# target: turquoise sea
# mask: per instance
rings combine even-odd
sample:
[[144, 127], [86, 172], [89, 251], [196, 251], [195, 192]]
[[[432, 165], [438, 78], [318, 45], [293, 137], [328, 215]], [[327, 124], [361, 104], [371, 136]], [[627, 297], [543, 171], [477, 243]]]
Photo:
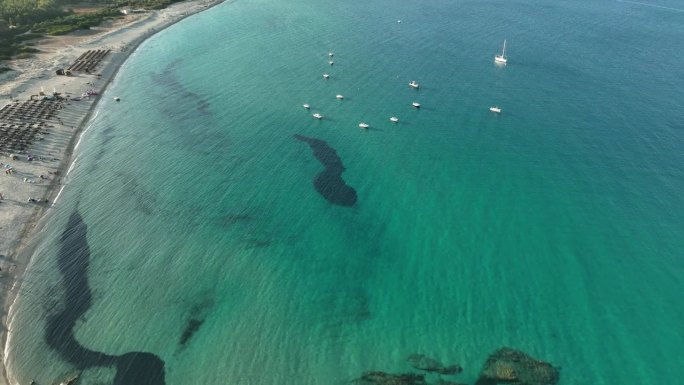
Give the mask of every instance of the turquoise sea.
[[[443, 378], [472, 385], [489, 353], [508, 345], [561, 368], [560, 385], [672, 384], [684, 377], [684, 194], [684, 65], [684, 5], [674, 0], [640, 2], [597, 0], [557, 1], [242, 0], [222, 4], [156, 34], [136, 49], [105, 93], [80, 142], [63, 191], [36, 238], [32, 258], [11, 311], [6, 362], [12, 382], [47, 384], [72, 371], [83, 370], [79, 384], [131, 384], [346, 385], [366, 371], [412, 372], [407, 356], [418, 353], [465, 368], [459, 376]], [[499, 68], [492, 60], [506, 38], [509, 65]], [[503, 108], [499, 116], [487, 110], [493, 104]], [[407, 87], [412, 79], [422, 84], [419, 91]], [[336, 202], [325, 199], [341, 191], [346, 193]], [[321, 122], [310, 117], [316, 111], [326, 116]], [[357, 128], [362, 120], [372, 126], [366, 131]]]

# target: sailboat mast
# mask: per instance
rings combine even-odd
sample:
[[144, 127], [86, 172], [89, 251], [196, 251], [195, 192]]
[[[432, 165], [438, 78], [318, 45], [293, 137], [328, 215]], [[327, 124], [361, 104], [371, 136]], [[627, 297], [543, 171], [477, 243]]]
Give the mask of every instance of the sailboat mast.
[[502, 53], [502, 57], [506, 57], [505, 56], [506, 40], [504, 40], [503, 48]]

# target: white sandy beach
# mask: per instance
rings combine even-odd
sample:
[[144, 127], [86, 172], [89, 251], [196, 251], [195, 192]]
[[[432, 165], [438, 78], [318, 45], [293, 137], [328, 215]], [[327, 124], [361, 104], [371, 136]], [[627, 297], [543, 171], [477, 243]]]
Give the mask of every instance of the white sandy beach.
[[[90, 89], [101, 95], [122, 64], [134, 49], [148, 37], [179, 20], [222, 2], [222, 0], [198, 0], [174, 4], [166, 9], [128, 15], [123, 18], [91, 30], [58, 37], [48, 37], [41, 40], [36, 46], [41, 52], [30, 58], [8, 62], [13, 71], [0, 75], [0, 108], [12, 103], [19, 106], [33, 95], [60, 93], [62, 97], [70, 96], [62, 104], [56, 115], [47, 122], [47, 132], [32, 142], [26, 151], [15, 153], [16, 159], [10, 158], [9, 154], [0, 154], [1, 168], [5, 171], [0, 177], [0, 279], [3, 288], [2, 297], [4, 303], [2, 344], [10, 344], [7, 315], [19, 285], [18, 279], [29, 262], [21, 251], [29, 242], [41, 218], [55, 205], [59, 205], [59, 193], [64, 184], [73, 148], [100, 95], [74, 100]], [[93, 73], [75, 72], [73, 76], [57, 76], [55, 70], [68, 68], [79, 56], [89, 50], [107, 50], [111, 50], [98, 65]], [[3, 364], [3, 374], [0, 378], [0, 384], [10, 384]], [[48, 201], [44, 202], [29, 202], [29, 198]], [[27, 159], [30, 153], [32, 160]]]

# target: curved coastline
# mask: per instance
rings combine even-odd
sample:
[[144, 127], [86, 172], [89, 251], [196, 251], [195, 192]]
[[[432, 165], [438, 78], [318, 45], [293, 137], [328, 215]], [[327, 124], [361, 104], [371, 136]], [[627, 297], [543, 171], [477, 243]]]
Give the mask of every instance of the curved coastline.
[[[61, 158], [54, 172], [55, 176], [44, 189], [44, 196], [49, 202], [53, 202], [65, 185], [63, 181], [66, 172], [75, 161], [73, 157], [76, 145], [89, 124], [103, 94], [129, 56], [146, 40], [157, 33], [188, 17], [201, 12], [224, 2], [226, 0], [190, 0], [180, 3], [176, 3], [164, 9], [152, 11], [142, 19], [138, 18], [115, 29], [98, 33], [75, 51], [72, 48], [68, 54], [58, 57], [59, 61], [66, 63], [73, 62], [77, 57], [95, 44], [109, 46], [118, 45], [121, 49], [103, 62], [100, 72], [102, 84], [97, 86], [98, 96], [86, 106], [79, 105], [81, 114], [72, 128], [66, 146], [57, 149]], [[6, 250], [7, 259], [11, 267], [3, 269], [3, 285], [6, 289], [1, 295], [5, 312], [2, 318], [3, 330], [0, 336], [0, 342], [3, 346], [2, 354], [2, 376], [0, 376], [0, 385], [11, 384], [7, 367], [7, 353], [10, 348], [8, 332], [12, 316], [12, 306], [16, 300], [18, 291], [21, 285], [20, 280], [29, 264], [36, 246], [32, 239], [46, 224], [51, 205], [37, 205], [27, 208], [21, 208], [24, 212], [21, 218], [10, 218], [12, 224], [19, 222], [23, 223], [15, 238], [0, 246]], [[62, 78], [53, 73], [53, 66], [29, 77], [15, 81], [9, 95], [15, 91], [19, 92], [17, 99], [29, 99], [31, 89], [45, 83], [53, 85]], [[85, 87], [83, 78], [71, 87]]]

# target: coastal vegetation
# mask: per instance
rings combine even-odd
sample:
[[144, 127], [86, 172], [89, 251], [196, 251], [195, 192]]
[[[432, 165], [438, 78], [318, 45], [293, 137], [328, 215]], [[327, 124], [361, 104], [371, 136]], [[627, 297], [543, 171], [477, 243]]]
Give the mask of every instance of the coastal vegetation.
[[[76, 4], [61, 0], [0, 0], [0, 61], [8, 60], [14, 57], [24, 57], [36, 52], [31, 42], [40, 37], [47, 35], [60, 35], [79, 30], [86, 30], [98, 25], [105, 21], [123, 16], [121, 12], [122, 8], [143, 9], [160, 9], [180, 0], [108, 0], [96, 1], [86, 4]], [[0, 72], [7, 67], [0, 65]]]

